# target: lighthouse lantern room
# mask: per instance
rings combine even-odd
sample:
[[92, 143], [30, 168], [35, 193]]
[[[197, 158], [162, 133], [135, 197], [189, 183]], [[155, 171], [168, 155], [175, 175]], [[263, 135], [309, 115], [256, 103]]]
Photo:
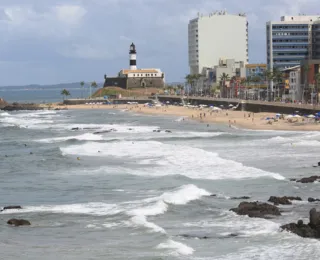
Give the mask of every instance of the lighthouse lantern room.
[[130, 50], [129, 54], [130, 58], [130, 70], [137, 70], [136, 61], [136, 51], [134, 43], [133, 42], [130, 46]]

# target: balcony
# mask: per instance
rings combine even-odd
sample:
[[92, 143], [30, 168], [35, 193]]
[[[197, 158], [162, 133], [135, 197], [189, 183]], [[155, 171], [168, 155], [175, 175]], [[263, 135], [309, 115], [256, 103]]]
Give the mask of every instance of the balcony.
[[272, 44], [276, 46], [286, 45], [290, 45], [294, 46], [299, 45], [303, 45], [307, 46], [310, 44], [307, 42], [273, 42]]
[[297, 60], [304, 59], [308, 57], [308, 55], [294, 55], [290, 56], [286, 55], [282, 55], [280, 56], [273, 56], [273, 59], [280, 60]]
[[293, 39], [308, 39], [308, 35], [273, 35], [272, 38], [275, 39], [286, 39], [284, 40]]
[[300, 29], [292, 28], [288, 28], [286, 29], [272, 29], [272, 32], [308, 32], [308, 28]]
[[274, 54], [275, 53], [290, 52], [308, 52], [308, 49], [302, 48], [289, 48], [285, 49], [273, 49]]

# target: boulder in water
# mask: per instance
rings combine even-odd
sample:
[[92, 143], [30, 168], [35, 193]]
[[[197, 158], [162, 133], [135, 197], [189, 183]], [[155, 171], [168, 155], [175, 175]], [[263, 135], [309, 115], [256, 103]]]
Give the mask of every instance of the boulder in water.
[[279, 209], [275, 206], [267, 203], [251, 202], [241, 202], [238, 206], [237, 208], [229, 209], [232, 211], [238, 214], [239, 215], [248, 215], [249, 217], [266, 218], [270, 215], [278, 216], [282, 214], [280, 213]]
[[1, 211], [12, 209], [22, 209], [22, 207], [20, 206], [7, 206], [3, 207], [3, 209]]
[[320, 238], [320, 212], [317, 212], [314, 208], [310, 210], [309, 215], [309, 224], [303, 224], [303, 220], [299, 220], [296, 225], [296, 223], [292, 223], [281, 226], [282, 229], [296, 234], [302, 237], [311, 238]]
[[31, 225], [31, 224], [28, 220], [20, 219], [14, 219], [14, 218], [9, 220], [8, 219], [7, 224], [14, 226], [18, 226]]
[[315, 176], [305, 177], [298, 180], [296, 180], [296, 182], [305, 183], [312, 183], [320, 179], [320, 176], [319, 176], [313, 175]]
[[317, 199], [310, 197], [308, 198], [308, 202], [315, 202], [320, 201], [320, 199]]
[[268, 201], [274, 203], [274, 205], [280, 205], [278, 204], [285, 205], [290, 205], [293, 203], [290, 201], [295, 200], [299, 200], [299, 201], [303, 200], [299, 197], [285, 196], [281, 197], [271, 196]]
[[236, 200], [245, 199], [250, 199], [250, 197], [248, 196], [243, 196], [239, 197], [231, 197], [232, 200]]

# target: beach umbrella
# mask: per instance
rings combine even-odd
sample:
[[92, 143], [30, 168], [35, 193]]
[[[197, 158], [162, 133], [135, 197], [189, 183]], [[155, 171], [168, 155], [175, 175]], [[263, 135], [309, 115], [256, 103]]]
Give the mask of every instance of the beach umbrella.
[[289, 115], [285, 117], [288, 119], [289, 118], [293, 118], [293, 115]]
[[297, 118], [301, 118], [301, 116], [299, 115], [295, 115], [292, 117]]
[[168, 104], [170, 104], [170, 102], [168, 101], [165, 102]]
[[311, 114], [306, 117], [310, 118], [315, 118], [315, 116]]
[[232, 103], [231, 105], [230, 103], [229, 107], [233, 107]]

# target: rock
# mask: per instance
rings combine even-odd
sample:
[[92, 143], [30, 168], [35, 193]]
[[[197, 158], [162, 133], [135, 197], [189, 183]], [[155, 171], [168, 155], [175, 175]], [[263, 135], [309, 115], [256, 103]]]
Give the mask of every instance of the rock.
[[22, 209], [22, 207], [20, 206], [7, 206], [3, 207], [3, 209], [1, 211], [12, 209]]
[[166, 133], [171, 133], [173, 132], [169, 130], [165, 130]]
[[243, 196], [241, 197], [231, 197], [232, 200], [247, 199], [251, 199], [250, 198], [249, 196]]
[[273, 215], [277, 216], [281, 215], [280, 211], [279, 210], [276, 206], [266, 203], [252, 202], [241, 202], [237, 208], [229, 209], [232, 211], [238, 214], [239, 215], [247, 215], [250, 217], [266, 218], [269, 215]]
[[317, 199], [309, 197], [308, 200], [308, 202], [313, 202], [320, 201], [320, 199]]
[[44, 108], [37, 105], [31, 104], [26, 104], [12, 103], [14, 104], [4, 106], [2, 109], [2, 110], [9, 111], [26, 110], [43, 110]]
[[268, 201], [274, 203], [274, 205], [280, 205], [278, 204], [285, 205], [290, 205], [292, 204], [291, 200], [299, 200], [299, 201], [303, 200], [299, 197], [289, 197], [285, 196], [281, 197], [271, 196]]
[[218, 195], [214, 194], [211, 194], [210, 197], [216, 197]]
[[290, 181], [296, 181], [298, 179], [294, 178], [290, 178]]
[[305, 177], [298, 180], [295, 182], [306, 183], [312, 183], [320, 179], [320, 176], [318, 176], [314, 175], [316, 176]]
[[320, 238], [320, 212], [317, 212], [315, 208], [314, 208], [310, 210], [309, 215], [309, 224], [303, 224], [303, 222], [304, 221], [300, 220], [296, 223], [298, 224], [292, 223], [281, 226], [282, 229], [296, 234], [302, 237], [315, 238]]
[[31, 224], [28, 220], [20, 219], [11, 219], [7, 221], [7, 224], [15, 226], [31, 225]]
[[320, 227], [320, 212], [317, 212], [315, 208], [312, 208], [309, 213], [309, 222], [310, 220], [309, 224], [314, 227]]
[[318, 238], [318, 234], [317, 230], [313, 229], [308, 225], [304, 224], [303, 223], [302, 225], [300, 221], [298, 224], [292, 223], [281, 226], [282, 229], [293, 233], [305, 238]]
[[128, 128], [129, 131], [130, 129], [130, 131], [134, 129], [130, 128]]
[[80, 130], [80, 128], [78, 127], [73, 127], [75, 128], [71, 128], [71, 130]]

